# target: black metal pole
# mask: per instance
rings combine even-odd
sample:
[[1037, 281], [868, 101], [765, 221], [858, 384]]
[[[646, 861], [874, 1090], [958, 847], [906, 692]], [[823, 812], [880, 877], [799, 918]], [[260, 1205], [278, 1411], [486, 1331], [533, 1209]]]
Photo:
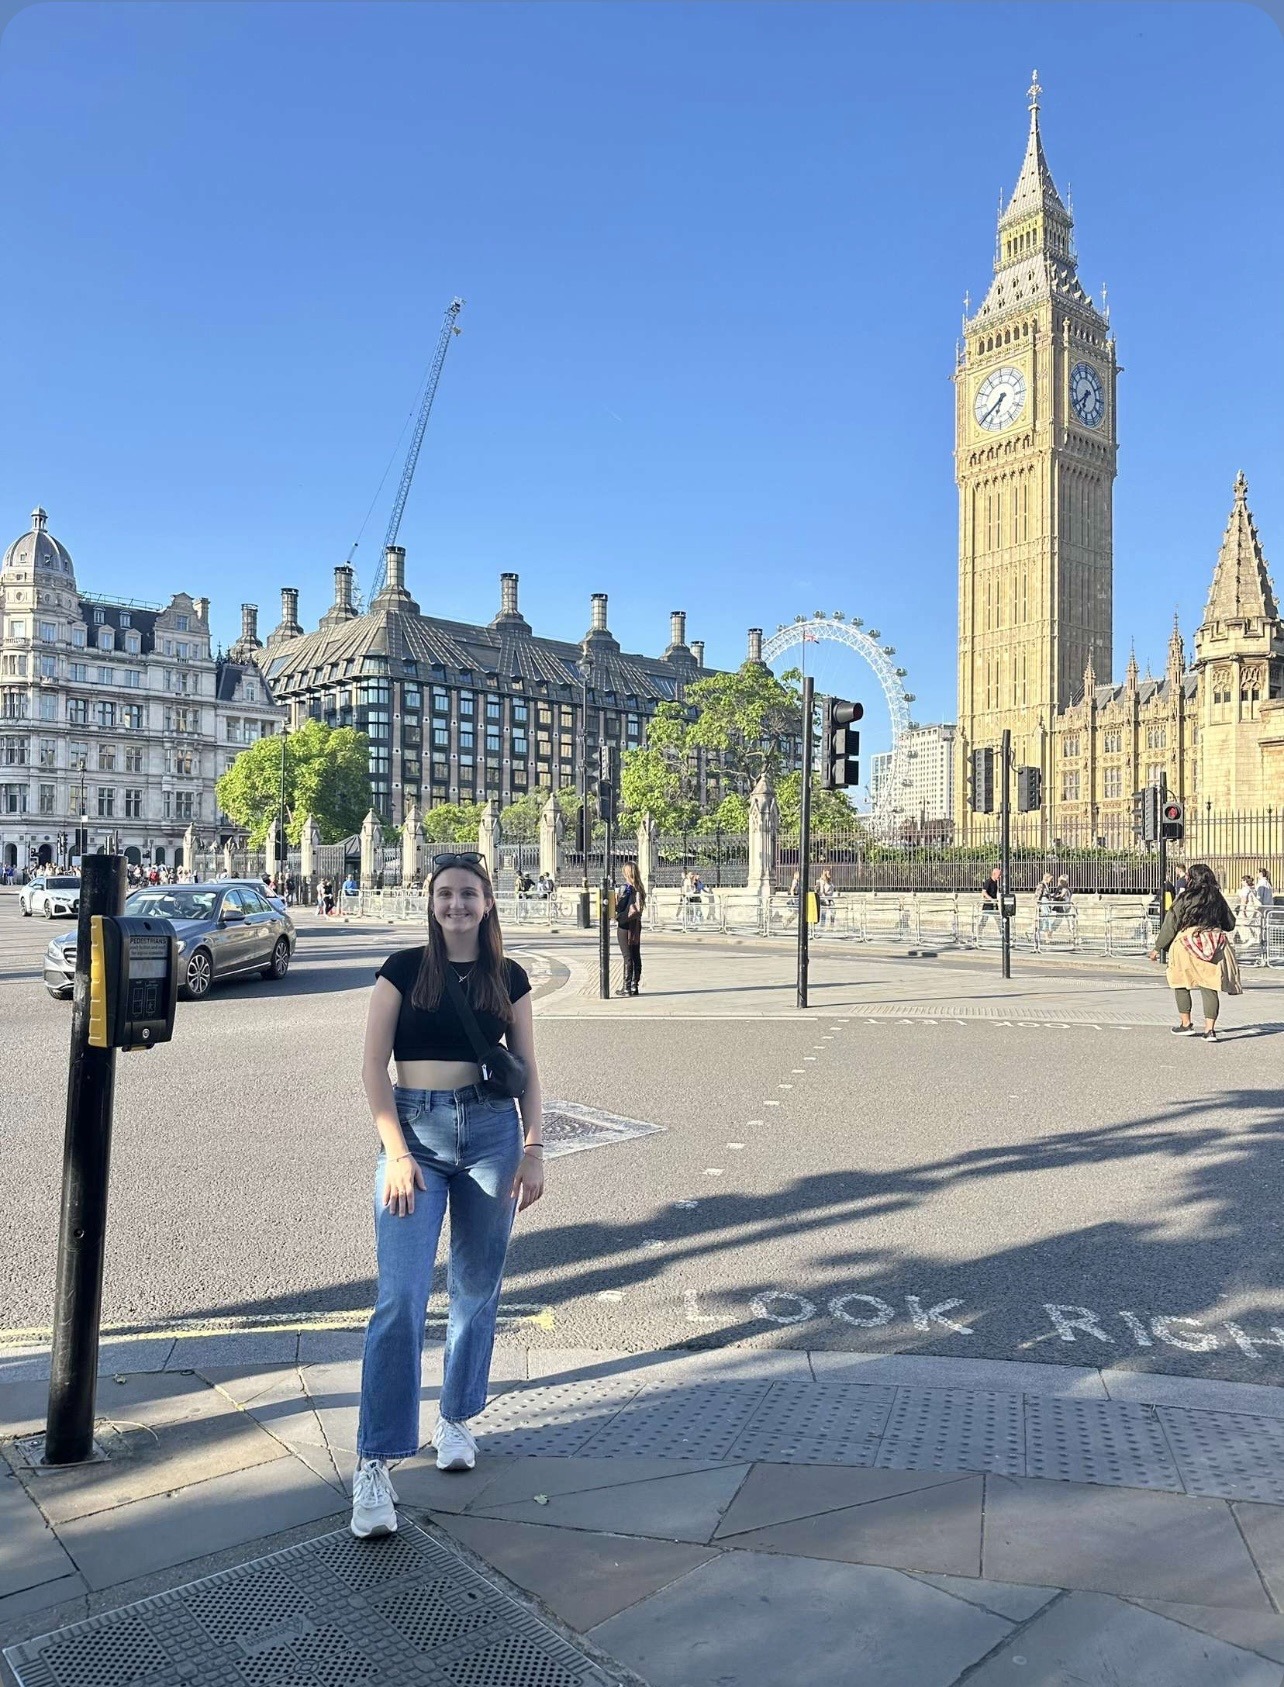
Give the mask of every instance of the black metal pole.
[[1010, 784], [1011, 732], [1006, 728], [1001, 735], [1001, 850], [1000, 911], [1002, 976], [1006, 979], [1011, 978], [1011, 923], [1007, 911], [1010, 880]]
[[1164, 811], [1167, 800], [1167, 789], [1166, 772], [1161, 772], [1159, 780], [1159, 809], [1158, 862], [1159, 880], [1158, 899], [1161, 922], [1167, 911], [1164, 887], [1168, 880], [1167, 861], [1167, 841], [1164, 828]]
[[608, 999], [610, 995], [610, 914], [614, 829], [613, 822], [608, 819], [605, 832], [605, 853], [601, 887], [599, 918], [599, 991], [601, 999]]
[[814, 698], [814, 680], [809, 676], [803, 680], [802, 723], [802, 765], [800, 791], [800, 849], [799, 870], [797, 970], [797, 1007], [808, 1007], [808, 908], [810, 829], [810, 799]]
[[580, 841], [582, 848], [582, 874], [577, 926], [588, 931], [590, 925], [589, 863], [588, 856], [591, 833], [588, 805], [588, 687], [587, 674], [581, 671], [581, 691], [582, 695], [580, 757]]
[[92, 1453], [116, 1055], [115, 1050], [89, 1047], [89, 977], [92, 916], [120, 914], [126, 885], [122, 856], [86, 856], [82, 861], [65, 1132], [56, 1297], [54, 1312], [51, 1372], [46, 1429], [45, 1463], [55, 1465], [85, 1461]]

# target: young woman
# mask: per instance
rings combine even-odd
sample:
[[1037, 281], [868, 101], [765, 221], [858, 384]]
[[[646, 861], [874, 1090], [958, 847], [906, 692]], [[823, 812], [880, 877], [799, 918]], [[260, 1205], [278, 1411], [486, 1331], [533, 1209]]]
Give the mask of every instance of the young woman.
[[1174, 989], [1180, 1023], [1171, 1028], [1174, 1035], [1199, 1035], [1191, 1019], [1192, 1001], [1191, 988], [1199, 988], [1205, 1020], [1204, 1041], [1217, 1042], [1216, 1024], [1225, 969], [1235, 961], [1225, 959], [1226, 935], [1235, 928], [1235, 917], [1221, 891], [1212, 869], [1202, 862], [1189, 866], [1186, 889], [1178, 893], [1160, 928], [1150, 959], [1165, 958], [1167, 983]]
[[[435, 856], [429, 884], [428, 944], [392, 953], [377, 975], [368, 1011], [362, 1069], [363, 1084], [383, 1147], [376, 1165], [375, 1204], [378, 1292], [365, 1340], [351, 1529], [359, 1538], [396, 1531], [397, 1522], [388, 1465], [418, 1450], [421, 1350], [435, 1254], [446, 1207], [451, 1211], [447, 1327], [439, 1421], [431, 1439], [439, 1470], [473, 1469], [477, 1446], [465, 1424], [485, 1407], [504, 1260], [514, 1215], [540, 1198], [543, 1188], [541, 1091], [534, 1050], [529, 978], [520, 966], [504, 957], [490, 877], [479, 855], [463, 852]], [[501, 1040], [527, 1064], [527, 1082], [521, 1104], [484, 1092], [475, 1051], [446, 985], [448, 972], [460, 982], [488, 1046]], [[396, 1085], [389, 1078], [389, 1059], [395, 1063]]]
[[616, 897], [615, 913], [619, 946], [623, 960], [623, 985], [616, 995], [635, 996], [639, 994], [641, 971], [640, 939], [642, 913], [645, 907], [646, 895], [638, 866], [630, 861], [623, 866], [624, 883]]

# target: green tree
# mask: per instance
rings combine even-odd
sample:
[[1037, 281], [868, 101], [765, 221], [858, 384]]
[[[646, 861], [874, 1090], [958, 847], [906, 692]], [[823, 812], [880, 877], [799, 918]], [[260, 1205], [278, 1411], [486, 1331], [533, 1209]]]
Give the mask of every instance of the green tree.
[[[332, 729], [313, 719], [284, 737], [284, 783], [287, 838], [298, 844], [304, 819], [310, 813], [318, 825], [322, 842], [337, 842], [359, 831], [372, 800], [368, 769], [369, 751], [367, 736], [351, 728]], [[241, 752], [215, 785], [219, 808], [249, 834], [251, 847], [260, 847], [280, 806], [282, 782], [283, 739], [279, 735], [262, 738]]]
[[[814, 833], [833, 831], [850, 831], [857, 822], [856, 813], [843, 795], [820, 790], [814, 781], [811, 796], [811, 828]], [[796, 771], [782, 777], [776, 789], [781, 828], [785, 834], [799, 831], [801, 816], [801, 775]]]
[[425, 811], [423, 818], [424, 835], [430, 844], [458, 845], [475, 848], [484, 804], [443, 804], [434, 806]]
[[[500, 811], [501, 836], [505, 843], [533, 843], [538, 841], [540, 817], [552, 791], [550, 786], [534, 787]], [[579, 793], [575, 787], [563, 787], [556, 792], [557, 805], [562, 817], [568, 838], [574, 836], [579, 803]], [[590, 812], [596, 813], [596, 793], [590, 793], [589, 802]]]

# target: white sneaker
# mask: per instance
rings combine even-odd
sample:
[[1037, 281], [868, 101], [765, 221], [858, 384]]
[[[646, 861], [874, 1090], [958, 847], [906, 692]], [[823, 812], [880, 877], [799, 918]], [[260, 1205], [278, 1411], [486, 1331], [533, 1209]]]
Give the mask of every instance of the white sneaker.
[[440, 1419], [429, 1443], [437, 1449], [437, 1468], [443, 1471], [472, 1469], [475, 1465], [476, 1455], [476, 1443], [474, 1437], [463, 1424]]
[[397, 1532], [398, 1524], [394, 1503], [398, 1497], [392, 1485], [386, 1461], [361, 1459], [358, 1463], [353, 1480], [353, 1504], [350, 1526], [353, 1536], [362, 1539], [375, 1535], [385, 1535]]

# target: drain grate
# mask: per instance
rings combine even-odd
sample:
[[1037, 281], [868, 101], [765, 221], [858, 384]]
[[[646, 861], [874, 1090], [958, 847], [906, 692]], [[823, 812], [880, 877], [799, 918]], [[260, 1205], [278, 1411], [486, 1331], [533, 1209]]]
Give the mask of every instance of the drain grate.
[[360, 1543], [345, 1529], [195, 1583], [4, 1650], [19, 1687], [237, 1687], [610, 1687], [610, 1679], [598, 1666], [425, 1531], [404, 1521], [396, 1536]]
[[550, 1099], [544, 1103], [543, 1118], [547, 1158], [618, 1144], [629, 1140], [664, 1132], [665, 1127], [652, 1123], [624, 1117], [576, 1103]]

